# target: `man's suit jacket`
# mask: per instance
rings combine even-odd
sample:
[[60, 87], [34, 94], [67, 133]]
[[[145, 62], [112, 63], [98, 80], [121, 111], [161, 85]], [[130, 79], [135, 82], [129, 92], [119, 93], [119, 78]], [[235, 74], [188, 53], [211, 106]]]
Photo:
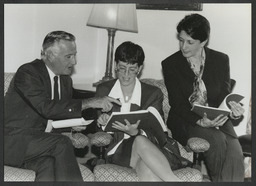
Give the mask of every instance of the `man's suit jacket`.
[[[188, 63], [186, 58], [182, 54], [180, 50], [164, 60], [162, 63], [163, 73], [165, 82], [168, 92], [169, 101], [171, 108], [169, 114], [167, 125], [172, 130], [173, 136], [176, 139], [184, 145], [186, 145], [187, 140], [189, 136], [189, 131], [190, 127], [196, 126], [196, 121], [202, 118], [191, 111], [191, 106], [188, 100], [193, 91], [193, 84], [195, 76]], [[227, 55], [223, 53], [215, 51], [206, 47], [205, 46], [205, 51], [206, 55], [205, 64], [204, 70], [202, 78], [205, 84], [207, 91], [207, 97], [209, 106], [218, 107], [225, 97], [226, 95], [230, 93], [230, 78], [229, 59]], [[229, 121], [221, 128], [227, 133], [235, 137], [236, 135], [231, 122]]]
[[[163, 116], [162, 106], [163, 96], [163, 95], [160, 89], [154, 86], [149, 85], [145, 83], [141, 82], [141, 105], [139, 108], [137, 105], [133, 104], [131, 106], [131, 111], [140, 110], [145, 110], [149, 107], [152, 106], [157, 109], [159, 113]], [[96, 92], [96, 96], [107, 96], [110, 92], [116, 81], [116, 79], [101, 84], [98, 86]], [[115, 132], [114, 137], [114, 139], [107, 150], [108, 151], [110, 151], [119, 141], [123, 139], [125, 133], [121, 132]], [[149, 138], [153, 140], [154, 137], [150, 131], [144, 130], [148, 137]], [[114, 105], [113, 109], [111, 110], [116, 112], [120, 111], [120, 107], [115, 105]]]
[[55, 101], [51, 99], [52, 95], [50, 77], [43, 61], [39, 60], [36, 60], [32, 62], [22, 65], [17, 71], [6, 94], [5, 99], [4, 128], [5, 126], [4, 150], [4, 162], [10, 165], [20, 166], [22, 162], [27, 145], [32, 138], [39, 137], [46, 127], [48, 119], [54, 120], [81, 117], [81, 100], [72, 99], [72, 79], [68, 76], [60, 76], [61, 100]]

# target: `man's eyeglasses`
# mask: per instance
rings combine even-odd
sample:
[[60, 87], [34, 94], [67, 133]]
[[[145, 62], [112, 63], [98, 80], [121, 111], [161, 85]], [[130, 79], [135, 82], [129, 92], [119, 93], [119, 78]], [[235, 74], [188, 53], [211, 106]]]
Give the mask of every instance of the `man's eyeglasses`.
[[128, 68], [128, 69], [123, 67], [119, 67], [118, 69], [117, 67], [117, 70], [119, 73], [126, 74], [126, 70], [128, 73], [128, 74], [132, 75], [137, 74], [138, 70], [138, 68]]

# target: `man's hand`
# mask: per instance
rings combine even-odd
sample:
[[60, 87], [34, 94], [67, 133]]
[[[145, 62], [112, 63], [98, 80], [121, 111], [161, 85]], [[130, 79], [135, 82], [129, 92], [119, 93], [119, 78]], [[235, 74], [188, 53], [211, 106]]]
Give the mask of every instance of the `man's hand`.
[[76, 126], [72, 127], [72, 130], [77, 131], [75, 132], [80, 132], [86, 129], [86, 126]]
[[211, 120], [207, 118], [207, 114], [205, 113], [204, 112], [204, 117], [201, 119], [197, 121], [197, 123], [199, 126], [208, 128], [211, 127], [219, 127], [223, 125], [224, 125], [224, 124], [228, 119], [227, 115], [226, 117], [225, 115], [224, 118], [222, 114], [217, 117], [213, 120]]
[[102, 126], [106, 125], [107, 121], [108, 120], [110, 116], [108, 114], [104, 113], [102, 114], [101, 114], [97, 120], [97, 124], [100, 128], [100, 125], [104, 125]]
[[112, 124], [112, 127], [119, 130], [124, 132], [130, 135], [131, 136], [133, 136], [137, 134], [138, 133], [138, 129], [137, 129], [140, 122], [140, 120], [139, 120], [134, 124], [130, 124], [130, 122], [129, 121], [125, 119], [124, 122], [125, 120], [126, 125], [121, 123], [121, 122], [116, 121], [116, 122]]
[[113, 102], [114, 103], [121, 106], [121, 102], [118, 100], [111, 97], [106, 96], [104, 97], [96, 97], [88, 99], [83, 100], [82, 103], [82, 110], [89, 108], [102, 108], [102, 112], [107, 112], [111, 110], [113, 106]]

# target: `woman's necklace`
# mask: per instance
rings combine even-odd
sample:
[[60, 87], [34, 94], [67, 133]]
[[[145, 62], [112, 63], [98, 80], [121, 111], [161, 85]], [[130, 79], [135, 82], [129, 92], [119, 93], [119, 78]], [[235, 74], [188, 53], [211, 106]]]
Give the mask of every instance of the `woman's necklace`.
[[132, 96], [134, 88], [134, 86], [132, 87], [121, 87], [123, 95], [123, 96], [125, 103], [129, 102]]
[[124, 102], [128, 102], [130, 100], [129, 96], [125, 96], [124, 100], [126, 101]]

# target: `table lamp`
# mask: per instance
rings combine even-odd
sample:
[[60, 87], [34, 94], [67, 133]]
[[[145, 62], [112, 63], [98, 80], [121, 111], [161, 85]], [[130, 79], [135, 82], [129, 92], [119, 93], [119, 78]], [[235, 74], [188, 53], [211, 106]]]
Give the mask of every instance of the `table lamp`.
[[123, 31], [130, 32], [138, 33], [137, 18], [136, 9], [136, 5], [134, 4], [94, 4], [90, 15], [87, 23], [87, 27], [88, 26], [107, 29], [108, 33], [108, 41], [107, 52], [106, 67], [105, 76], [99, 81], [93, 84], [93, 86], [96, 86], [101, 83], [105, 81], [107, 81], [113, 79], [112, 72], [113, 55], [114, 41], [115, 34], [117, 30]]

